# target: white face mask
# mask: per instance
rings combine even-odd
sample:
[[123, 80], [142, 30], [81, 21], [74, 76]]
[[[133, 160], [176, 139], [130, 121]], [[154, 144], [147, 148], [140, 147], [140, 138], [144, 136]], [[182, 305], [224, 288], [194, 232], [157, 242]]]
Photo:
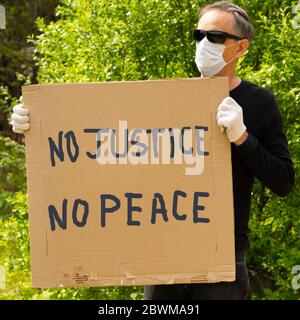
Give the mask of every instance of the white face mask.
[[236, 58], [234, 58], [227, 62], [224, 61], [223, 54], [224, 50], [236, 44], [236, 41], [231, 45], [227, 47], [222, 44], [212, 43], [205, 37], [201, 41], [196, 43], [196, 49], [195, 62], [199, 71], [201, 75], [207, 77], [215, 75], [220, 71], [228, 64]]

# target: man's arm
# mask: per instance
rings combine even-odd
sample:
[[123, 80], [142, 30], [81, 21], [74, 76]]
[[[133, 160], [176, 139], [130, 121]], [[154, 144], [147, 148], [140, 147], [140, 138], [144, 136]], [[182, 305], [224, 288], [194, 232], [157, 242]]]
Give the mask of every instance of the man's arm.
[[247, 166], [248, 168], [252, 170], [254, 176], [258, 178], [261, 182], [278, 195], [282, 197], [286, 196], [292, 189], [294, 182], [294, 175], [295, 175], [286, 137], [283, 131], [282, 120], [280, 112], [274, 96], [272, 94], [269, 101], [268, 118], [264, 126], [260, 140], [256, 139], [256, 137], [249, 132], [247, 132], [245, 139], [241, 144], [238, 140], [235, 147], [240, 157]]

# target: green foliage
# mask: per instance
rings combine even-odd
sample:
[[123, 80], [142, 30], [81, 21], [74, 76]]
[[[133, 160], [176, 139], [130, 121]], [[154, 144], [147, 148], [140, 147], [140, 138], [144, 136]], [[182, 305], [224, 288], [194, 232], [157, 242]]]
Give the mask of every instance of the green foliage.
[[[203, 0], [109, 0], [62, 0], [56, 11], [57, 21], [49, 23], [41, 18], [37, 19], [39, 35], [30, 39], [35, 46], [35, 61], [39, 68], [38, 80], [43, 83], [66, 82], [132, 80], [198, 76], [194, 61], [195, 45], [192, 40], [192, 32], [197, 23], [197, 16], [200, 6], [208, 2]], [[253, 285], [252, 299], [300, 299], [300, 292], [291, 288], [292, 267], [300, 263], [299, 181], [300, 159], [299, 69], [300, 65], [300, 32], [292, 27], [292, 8], [299, 1], [285, 0], [249, 0], [233, 1], [248, 11], [255, 25], [256, 37], [251, 46], [248, 53], [241, 61], [238, 68], [238, 75], [259, 85], [267, 87], [275, 94], [282, 113], [284, 125], [296, 171], [296, 182], [294, 190], [287, 198], [283, 199], [273, 194], [256, 180], [253, 191], [250, 226], [251, 230], [251, 247], [248, 254], [248, 263], [255, 276], [259, 280], [260, 286]], [[32, 289], [30, 284], [29, 245], [26, 196], [25, 191], [24, 150], [4, 139], [0, 139], [0, 170], [11, 173], [10, 177], [3, 175], [0, 180], [0, 260], [7, 270], [7, 289], [0, 291], [0, 298], [39, 299], [142, 299], [142, 287], [124, 287], [42, 290]]]
[[10, 191], [25, 190], [26, 186], [25, 163], [25, 157], [24, 146], [18, 144], [9, 138], [0, 136], [0, 191]]
[[[0, 30], [0, 121], [0, 126], [2, 133], [15, 139], [16, 135], [11, 132], [8, 123], [11, 107], [14, 104], [21, 93], [20, 86], [36, 81], [36, 73], [37, 69], [34, 64], [32, 56], [33, 47], [28, 42], [27, 35], [36, 34], [37, 30], [35, 25], [35, 21], [38, 16], [44, 17], [45, 21], [49, 21], [53, 11], [59, 0], [49, 0], [45, 1], [35, 0], [1, 0], [1, 4], [6, 8], [6, 30]], [[5, 100], [2, 98], [5, 93]]]
[[106, 1], [84, 1], [80, 0], [70, 1], [64, 0], [57, 10], [58, 21], [49, 25], [45, 24], [43, 19], [38, 19], [37, 24], [42, 33], [35, 42], [38, 54], [37, 61], [42, 71], [46, 69], [49, 71], [39, 73], [39, 82], [63, 82], [129, 80], [191, 76], [195, 70], [193, 62], [193, 44], [191, 35], [199, 6], [196, 1], [163, 1], [159, 0], [137, 1], [128, 0], [120, 1], [116, 0]]
[[5, 136], [9, 136], [10, 127], [9, 123], [11, 120], [11, 112], [13, 105], [17, 104], [17, 99], [12, 97], [7, 86], [1, 85], [0, 88], [0, 125], [1, 135]]
[[8, 87], [12, 90], [11, 93], [18, 93], [20, 85], [24, 83], [24, 77], [28, 76], [32, 79], [34, 78], [33, 71], [32, 51], [27, 45], [27, 39], [28, 35], [35, 34], [36, 30], [34, 22], [38, 16], [43, 16], [47, 22], [49, 19], [49, 13], [53, 12], [54, 7], [58, 4], [58, 0], [38, 1], [40, 0], [2, 0], [1, 3], [6, 9], [6, 29], [0, 32], [0, 83]]
[[[293, 17], [291, 5], [298, 2], [285, 2], [285, 6], [278, 6], [272, 13], [267, 15], [263, 12], [259, 12], [255, 19], [257, 36], [249, 53], [245, 58], [239, 69], [240, 76], [267, 88], [273, 92], [280, 107], [285, 129], [289, 143], [289, 147], [295, 167], [296, 181], [293, 192], [285, 199], [279, 198], [257, 182], [253, 191], [250, 226], [251, 232], [251, 247], [249, 253], [249, 261], [250, 267], [260, 274], [263, 282], [267, 279], [271, 280], [272, 288], [267, 288], [264, 293], [264, 299], [299, 299], [300, 295], [299, 291], [292, 291], [291, 281], [294, 276], [291, 272], [293, 266], [300, 263], [300, 224], [299, 215], [300, 199], [299, 195], [300, 155], [300, 103], [300, 32], [292, 28]], [[256, 293], [256, 298], [261, 298], [263, 293]], [[269, 11], [271, 7], [266, 7]]]
[[[12, 97], [10, 95], [8, 88], [4, 86], [0, 86], [0, 110], [6, 114], [8, 116], [11, 111], [12, 104], [15, 104], [17, 101], [17, 99], [12, 99]], [[8, 120], [10, 120], [9, 118]]]
[[26, 296], [25, 290], [30, 290], [29, 283], [25, 283], [30, 271], [29, 264], [29, 256], [28, 225], [26, 201], [26, 194], [19, 192], [17, 193], [6, 193], [6, 199], [7, 207], [5, 211], [1, 211], [4, 209], [1, 205], [0, 220], [0, 228], [1, 232], [0, 245], [0, 253], [1, 265], [6, 269], [6, 285], [7, 289], [0, 289], [0, 298], [19, 296]]

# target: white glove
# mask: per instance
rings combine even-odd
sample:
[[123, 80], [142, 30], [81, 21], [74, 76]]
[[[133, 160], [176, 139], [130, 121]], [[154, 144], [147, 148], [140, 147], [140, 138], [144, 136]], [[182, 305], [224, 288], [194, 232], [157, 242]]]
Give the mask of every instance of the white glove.
[[221, 103], [218, 108], [217, 117], [217, 123], [220, 128], [222, 133], [225, 131], [227, 135], [230, 142], [234, 142], [238, 140], [242, 136], [246, 129], [246, 127], [243, 122], [243, 111], [241, 107], [235, 100], [230, 97], [226, 97]]
[[29, 129], [30, 125], [29, 124], [29, 118], [28, 113], [29, 115], [28, 109], [25, 109], [23, 103], [23, 99], [21, 96], [20, 101], [21, 103], [14, 106], [13, 109], [12, 119], [11, 123], [12, 127], [12, 130], [17, 133], [24, 133], [24, 131]]

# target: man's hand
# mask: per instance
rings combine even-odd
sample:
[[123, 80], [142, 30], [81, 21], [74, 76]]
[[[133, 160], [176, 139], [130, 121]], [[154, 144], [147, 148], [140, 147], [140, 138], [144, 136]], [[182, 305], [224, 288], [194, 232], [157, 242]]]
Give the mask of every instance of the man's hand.
[[230, 142], [234, 142], [237, 146], [244, 142], [247, 137], [246, 127], [243, 122], [243, 111], [241, 107], [235, 100], [230, 97], [226, 97], [221, 103], [218, 108], [217, 117], [217, 122], [220, 129], [222, 133], [225, 131], [227, 135]]
[[24, 131], [29, 129], [30, 125], [29, 126], [29, 121], [28, 110], [24, 108], [23, 101], [22, 97], [21, 96], [20, 101], [21, 103], [14, 106], [13, 109], [12, 119], [11, 124], [12, 126], [12, 130], [17, 133], [24, 133]]

